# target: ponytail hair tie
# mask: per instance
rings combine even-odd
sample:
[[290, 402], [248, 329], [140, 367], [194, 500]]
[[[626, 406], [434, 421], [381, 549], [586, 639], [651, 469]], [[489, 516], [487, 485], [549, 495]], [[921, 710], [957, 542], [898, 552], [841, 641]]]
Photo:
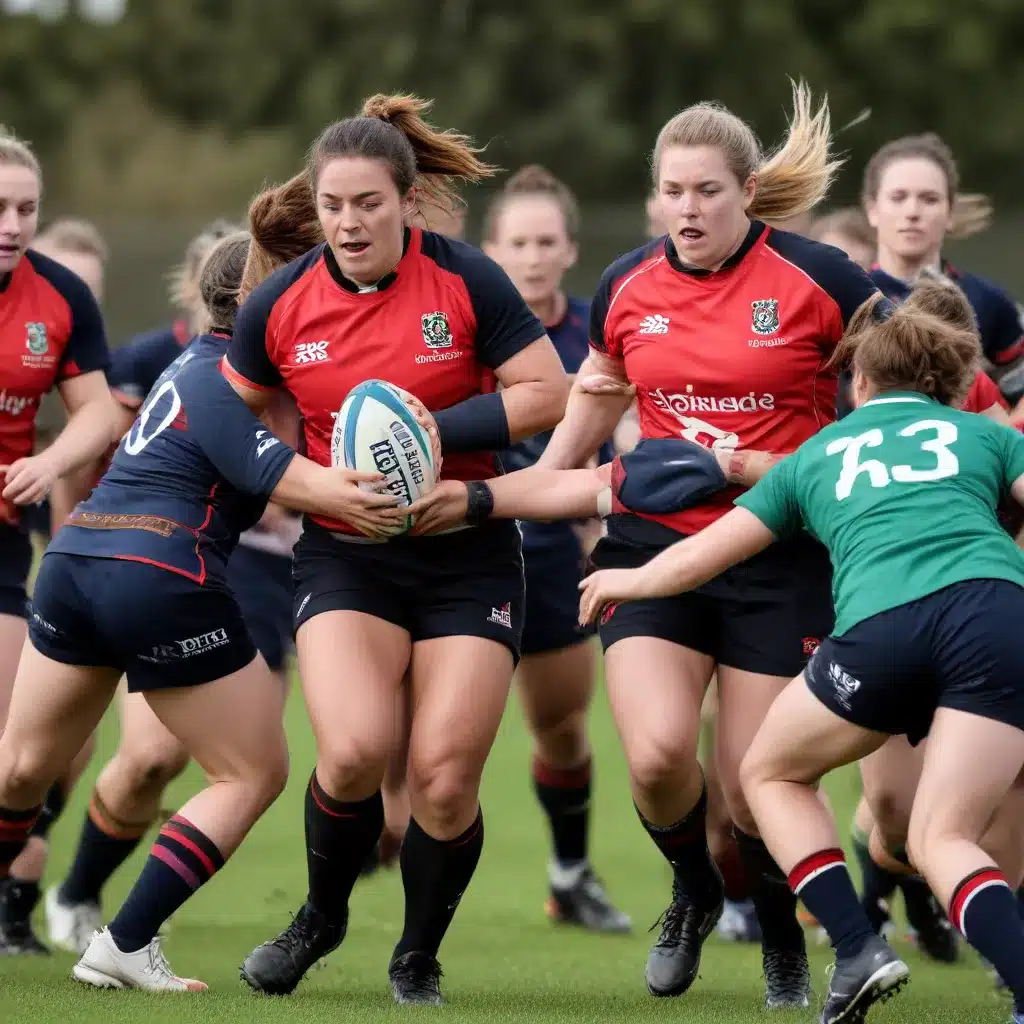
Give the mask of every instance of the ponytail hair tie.
[[889, 320], [895, 312], [897, 308], [896, 304], [890, 299], [886, 297], [882, 297], [873, 307], [871, 313], [871, 317], [874, 324], [882, 324]]

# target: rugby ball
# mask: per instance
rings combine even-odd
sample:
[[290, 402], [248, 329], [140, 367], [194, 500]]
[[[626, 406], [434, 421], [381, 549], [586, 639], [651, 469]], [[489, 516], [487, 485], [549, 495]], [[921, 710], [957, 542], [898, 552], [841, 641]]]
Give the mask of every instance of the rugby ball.
[[[336, 417], [331, 440], [331, 465], [363, 472], [378, 472], [384, 475], [386, 488], [398, 499], [399, 507], [407, 507], [434, 487], [436, 474], [430, 439], [405, 401], [412, 396], [401, 388], [377, 378], [361, 383], [347, 395]], [[395, 534], [402, 533], [412, 527], [414, 517], [409, 516]]]

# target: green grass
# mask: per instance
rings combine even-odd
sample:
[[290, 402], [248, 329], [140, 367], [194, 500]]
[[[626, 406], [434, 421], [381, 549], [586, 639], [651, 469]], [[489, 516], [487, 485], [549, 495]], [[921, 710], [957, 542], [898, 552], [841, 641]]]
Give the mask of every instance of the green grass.
[[[448, 1007], [434, 1013], [468, 1022], [685, 1021], [689, 1024], [737, 1024], [765, 1020], [759, 951], [711, 940], [706, 947], [699, 981], [683, 1000], [655, 1000], [644, 990], [643, 965], [652, 938], [645, 930], [664, 908], [668, 891], [668, 870], [637, 824], [629, 799], [624, 763], [602, 694], [595, 703], [591, 728], [597, 766], [593, 859], [617, 902], [633, 916], [635, 931], [630, 937], [597, 937], [551, 926], [543, 916], [547, 843], [542, 819], [531, 793], [527, 769], [528, 740], [514, 698], [487, 769], [483, 799], [488, 834], [482, 861], [442, 950]], [[207, 980], [211, 991], [201, 995], [167, 996], [86, 990], [69, 980], [72, 956], [0, 961], [0, 1022], [98, 1021], [161, 1024], [286, 1021], [290, 1024], [400, 1020], [407, 1017], [390, 1003], [385, 969], [402, 920], [401, 882], [396, 872], [385, 872], [359, 885], [353, 899], [350, 933], [344, 945], [287, 1000], [254, 997], [238, 980], [238, 965], [249, 950], [282, 928], [305, 894], [305, 862], [302, 835], [302, 794], [315, 755], [301, 700], [296, 694], [288, 708], [293, 775], [286, 793], [259, 824], [227, 868], [174, 918], [165, 946], [175, 971]], [[901, 998], [874, 1011], [870, 1022], [948, 1022], [984, 1024], [1006, 1021], [1008, 1010], [969, 951], [955, 968], [936, 968], [901, 944], [914, 976]], [[94, 772], [113, 749], [117, 721], [110, 716], [104, 724], [98, 756], [55, 831], [49, 878], [59, 878], [68, 865]], [[854, 776], [848, 771], [828, 780], [840, 821], [848, 821], [856, 793]], [[111, 881], [106, 910], [111, 914], [141, 867], [145, 845]], [[828, 950], [816, 950], [811, 958], [816, 999], [827, 985]], [[200, 784], [192, 768], [170, 793], [167, 806], [178, 806]], [[783, 1020], [814, 1021], [811, 1010], [781, 1015]]]

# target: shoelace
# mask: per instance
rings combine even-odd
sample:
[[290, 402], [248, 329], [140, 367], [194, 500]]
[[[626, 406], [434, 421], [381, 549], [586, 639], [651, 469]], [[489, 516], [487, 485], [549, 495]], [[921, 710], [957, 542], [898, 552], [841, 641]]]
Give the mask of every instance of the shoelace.
[[271, 941], [272, 945], [289, 952], [298, 944], [309, 946], [315, 934], [312, 922], [304, 909], [292, 915], [292, 920], [289, 925], [284, 931]]
[[161, 944], [162, 940], [158, 937], [152, 940], [148, 948], [149, 958], [149, 965], [145, 970], [147, 974], [165, 981], [175, 980], [175, 976], [162, 952]]

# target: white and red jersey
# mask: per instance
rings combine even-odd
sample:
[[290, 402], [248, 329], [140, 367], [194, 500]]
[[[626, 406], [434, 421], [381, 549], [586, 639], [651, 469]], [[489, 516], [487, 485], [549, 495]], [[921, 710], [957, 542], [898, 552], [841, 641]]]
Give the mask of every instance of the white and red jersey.
[[[836, 417], [837, 374], [826, 367], [854, 311], [878, 290], [865, 273], [839, 250], [754, 221], [741, 248], [716, 272], [701, 271], [680, 262], [670, 238], [659, 239], [621, 258], [605, 271], [591, 310], [591, 345], [597, 350], [624, 361], [627, 378], [636, 386], [640, 427], [643, 438], [681, 437], [715, 449], [752, 449], [787, 455]], [[740, 489], [728, 488], [697, 507], [665, 516], [645, 516], [686, 535], [698, 531], [729, 510]]]

